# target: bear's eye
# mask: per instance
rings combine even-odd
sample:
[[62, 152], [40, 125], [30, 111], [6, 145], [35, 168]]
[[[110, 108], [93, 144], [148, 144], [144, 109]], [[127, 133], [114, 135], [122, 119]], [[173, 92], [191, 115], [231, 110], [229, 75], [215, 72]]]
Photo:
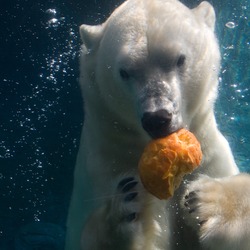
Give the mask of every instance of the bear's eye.
[[129, 80], [130, 76], [126, 70], [122, 69], [120, 69], [119, 73], [121, 78], [126, 81]]
[[185, 55], [180, 55], [177, 62], [177, 67], [182, 67], [184, 64], [186, 59]]

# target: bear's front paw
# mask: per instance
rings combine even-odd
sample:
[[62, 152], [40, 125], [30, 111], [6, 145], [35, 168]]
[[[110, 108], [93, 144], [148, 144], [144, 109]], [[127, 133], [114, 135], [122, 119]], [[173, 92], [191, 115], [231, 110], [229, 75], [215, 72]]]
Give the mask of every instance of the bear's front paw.
[[138, 190], [137, 190], [139, 185], [138, 181], [133, 177], [126, 177], [119, 182], [117, 188], [118, 194], [122, 195], [121, 196], [121, 201], [120, 205], [122, 210], [124, 213], [122, 217], [122, 220], [126, 222], [131, 222], [137, 219], [138, 214], [139, 210], [138, 201]]
[[205, 227], [207, 230], [211, 229], [216, 226], [217, 227], [224, 224], [233, 219], [232, 217], [235, 215], [232, 198], [225, 188], [222, 182], [218, 179], [214, 179], [204, 176], [196, 181], [190, 183], [184, 198], [184, 206], [188, 215], [185, 217], [189, 217], [189, 222], [195, 223], [198, 227], [199, 225], [204, 231]]
[[132, 176], [128, 176], [123, 178], [119, 180], [116, 188], [115, 193], [111, 201], [110, 214], [110, 219], [116, 224], [125, 224], [137, 221], [138, 215], [141, 209], [140, 198], [139, 200], [139, 195], [142, 191], [141, 185], [137, 178]]
[[[237, 249], [232, 247], [236, 247], [238, 243], [245, 240], [249, 242], [250, 210], [250, 201], [249, 192], [250, 178], [246, 175], [240, 175], [218, 179], [214, 179], [204, 176], [189, 184], [183, 200], [183, 206], [185, 210], [185, 218], [187, 218], [188, 222], [198, 230], [202, 243], [211, 249], [227, 249], [223, 247], [230, 245], [229, 250], [230, 249]], [[239, 249], [249, 249], [244, 247]]]

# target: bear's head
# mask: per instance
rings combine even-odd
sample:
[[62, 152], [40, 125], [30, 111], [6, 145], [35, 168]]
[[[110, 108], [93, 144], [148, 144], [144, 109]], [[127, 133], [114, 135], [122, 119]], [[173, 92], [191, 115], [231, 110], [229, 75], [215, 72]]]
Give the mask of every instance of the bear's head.
[[96, 26], [81, 25], [80, 29], [81, 37], [83, 41], [81, 63], [81, 73], [83, 93], [86, 105], [95, 105], [97, 109], [105, 109], [126, 121], [144, 129], [153, 138], [165, 136], [183, 126], [192, 127], [192, 120], [203, 116], [208, 113], [213, 111], [213, 106], [217, 91], [220, 56], [216, 38], [214, 34], [215, 16], [213, 7], [208, 2], [203, 2], [197, 7], [191, 10], [176, 0], [128, 0], [118, 7], [104, 24]]

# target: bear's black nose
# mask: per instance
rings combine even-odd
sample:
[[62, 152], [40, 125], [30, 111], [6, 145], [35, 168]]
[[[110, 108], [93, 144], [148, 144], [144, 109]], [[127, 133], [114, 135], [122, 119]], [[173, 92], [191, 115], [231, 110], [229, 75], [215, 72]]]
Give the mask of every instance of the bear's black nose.
[[172, 118], [172, 114], [170, 113], [166, 110], [162, 109], [154, 112], [145, 112], [143, 115], [142, 120], [141, 118], [142, 125], [145, 131], [153, 138], [157, 138], [164, 137], [171, 133], [172, 132], [170, 126]]

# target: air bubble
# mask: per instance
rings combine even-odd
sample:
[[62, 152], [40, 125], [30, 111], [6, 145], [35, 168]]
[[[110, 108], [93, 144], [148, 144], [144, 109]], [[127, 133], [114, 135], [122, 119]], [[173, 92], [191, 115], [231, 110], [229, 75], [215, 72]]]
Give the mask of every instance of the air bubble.
[[236, 25], [235, 23], [230, 21], [231, 22], [228, 22], [224, 25], [228, 28], [233, 29], [237, 26]]
[[56, 10], [57, 9], [48, 9], [45, 11], [47, 14], [51, 14], [55, 15], [57, 13]]

